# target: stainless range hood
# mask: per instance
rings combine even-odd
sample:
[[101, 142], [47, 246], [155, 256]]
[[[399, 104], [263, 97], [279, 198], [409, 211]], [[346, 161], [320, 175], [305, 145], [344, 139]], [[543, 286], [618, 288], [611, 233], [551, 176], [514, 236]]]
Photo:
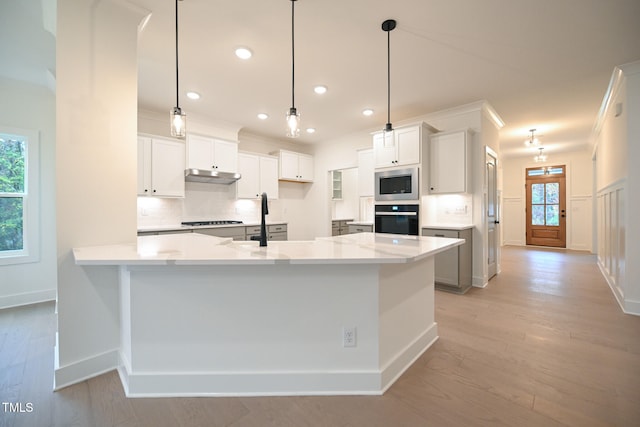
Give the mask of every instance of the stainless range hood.
[[237, 173], [223, 172], [214, 170], [190, 168], [185, 170], [185, 181], [228, 185], [236, 181], [241, 178], [241, 174]]

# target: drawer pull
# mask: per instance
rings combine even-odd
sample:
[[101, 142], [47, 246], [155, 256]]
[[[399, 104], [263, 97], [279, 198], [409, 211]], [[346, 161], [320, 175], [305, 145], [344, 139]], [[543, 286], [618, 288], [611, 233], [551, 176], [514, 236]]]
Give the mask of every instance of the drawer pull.
[[438, 237], [445, 237], [444, 234], [436, 234], [433, 236]]

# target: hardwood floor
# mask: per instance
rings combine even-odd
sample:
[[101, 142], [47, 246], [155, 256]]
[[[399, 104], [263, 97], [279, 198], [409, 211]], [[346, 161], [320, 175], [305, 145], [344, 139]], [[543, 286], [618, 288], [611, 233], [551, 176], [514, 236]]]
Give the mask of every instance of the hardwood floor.
[[[0, 426], [150, 426], [343, 426], [640, 426], [640, 317], [623, 314], [596, 266], [594, 256], [570, 251], [507, 247], [502, 250], [502, 272], [484, 289], [472, 288], [465, 296], [436, 291], [436, 315], [440, 338], [383, 396], [323, 397], [126, 399], [115, 371], [52, 393], [54, 326], [53, 302], [0, 311], [0, 402], [23, 403], [24, 413], [15, 413], [0, 405]], [[32, 403], [31, 413], [24, 406]]]

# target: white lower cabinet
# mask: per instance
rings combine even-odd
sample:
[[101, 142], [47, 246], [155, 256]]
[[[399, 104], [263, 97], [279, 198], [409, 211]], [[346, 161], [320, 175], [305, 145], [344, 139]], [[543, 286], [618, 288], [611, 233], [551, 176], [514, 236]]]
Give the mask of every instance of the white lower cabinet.
[[254, 199], [260, 196], [263, 192], [266, 193], [269, 199], [276, 199], [279, 197], [278, 182], [278, 160], [276, 157], [264, 156], [247, 153], [238, 153], [238, 168], [241, 175], [241, 179], [237, 181], [237, 197], [241, 199]]
[[185, 165], [185, 144], [179, 141], [147, 136], [138, 136], [138, 151], [137, 190], [138, 196], [175, 197], [184, 197], [185, 193], [184, 173]]
[[463, 245], [452, 248], [435, 255], [435, 285], [437, 289], [461, 293], [466, 292], [472, 285], [472, 228], [467, 228], [458, 230], [450, 229], [428, 228], [422, 228], [422, 235], [425, 236], [455, 238], [466, 239]]

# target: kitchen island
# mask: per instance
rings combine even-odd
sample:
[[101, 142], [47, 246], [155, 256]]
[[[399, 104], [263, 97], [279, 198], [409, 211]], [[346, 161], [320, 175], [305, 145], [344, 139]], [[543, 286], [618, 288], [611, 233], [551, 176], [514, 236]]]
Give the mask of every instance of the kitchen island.
[[434, 314], [434, 255], [465, 242], [458, 239], [364, 233], [305, 241], [270, 242], [268, 247], [259, 247], [257, 242], [234, 242], [228, 239], [192, 233], [138, 237], [137, 244], [74, 248], [75, 263], [89, 269], [93, 266], [112, 266], [119, 269], [120, 305], [120, 324], [119, 373], [127, 396], [191, 396], [361, 394], [382, 394], [438, 337]]

